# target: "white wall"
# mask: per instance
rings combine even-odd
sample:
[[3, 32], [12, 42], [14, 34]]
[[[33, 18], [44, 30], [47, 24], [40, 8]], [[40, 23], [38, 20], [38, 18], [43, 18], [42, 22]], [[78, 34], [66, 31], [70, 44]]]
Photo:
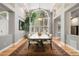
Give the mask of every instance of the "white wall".
[[65, 16], [64, 11], [61, 16], [61, 41], [65, 43], [65, 27], [66, 29], [65, 24]]
[[[79, 50], [79, 36], [76, 36], [76, 35], [71, 35], [71, 20], [70, 20], [70, 17], [71, 17], [70, 13], [67, 12], [70, 12], [76, 8], [79, 8], [79, 4], [76, 4], [74, 3], [74, 4], [72, 3], [71, 4], [65, 4], [63, 5], [63, 8], [60, 5], [58, 6], [57, 7], [59, 7], [62, 11], [60, 12], [57, 11], [57, 15], [53, 19], [55, 20], [57, 17], [61, 16], [61, 41], [65, 43], [65, 42], [68, 44], [72, 47], [76, 49]], [[73, 23], [73, 26], [79, 24], [79, 21], [76, 22], [74, 23]], [[57, 28], [54, 28], [55, 31]], [[53, 25], [56, 26], [56, 24]], [[55, 6], [56, 9], [56, 6]], [[59, 10], [57, 9], [57, 10]], [[55, 22], [54, 23], [55, 23]]]
[[[7, 24], [8, 22], [8, 26], [7, 26], [8, 30], [6, 29], [4, 30], [8, 31], [8, 34], [4, 35], [1, 35], [0, 38], [0, 50], [2, 50], [7, 47], [13, 43], [17, 42], [20, 38], [24, 36], [24, 31], [20, 31], [19, 28], [19, 21], [20, 17], [23, 17], [24, 16], [24, 12], [22, 8], [19, 8], [21, 7], [16, 4], [14, 8], [14, 3], [13, 5], [12, 3], [13, 6], [10, 5], [12, 4], [6, 4], [4, 3], [5, 4], [0, 4], [0, 11], [7, 11], [8, 13], [8, 19], [9, 17]], [[1, 24], [0, 22], [0, 26], [1, 28]], [[5, 25], [6, 27], [6, 24], [4, 24]], [[2, 9], [1, 7], [2, 5]], [[3, 22], [5, 22], [4, 20]]]
[[72, 23], [70, 18], [71, 16], [71, 14], [70, 14], [72, 10], [75, 10], [73, 9], [78, 8], [78, 5], [75, 6], [69, 9], [70, 10], [66, 12], [66, 17], [65, 21], [66, 21], [65, 27], [66, 27], [65, 31], [66, 37], [66, 43], [68, 44], [75, 49], [79, 50], [79, 36], [75, 35], [72, 35], [71, 32], [71, 25], [75, 26], [75, 25], [79, 24], [75, 21], [76, 22]]
[[14, 36], [10, 35], [3, 35], [5, 36], [0, 36], [0, 50], [1, 50], [7, 47], [13, 43], [13, 39], [11, 38]]
[[61, 28], [59, 32], [58, 26], [62, 27], [61, 26], [61, 16], [60, 16], [58, 17], [54, 20], [54, 32], [55, 36], [60, 37], [61, 37]]
[[25, 32], [21, 30], [19, 30], [19, 20], [23, 20], [21, 19], [24, 18], [25, 12], [24, 14], [24, 9], [23, 8], [18, 5], [20, 4], [15, 4], [15, 41], [19, 41], [17, 40], [20, 39], [23, 35], [24, 37], [24, 34]]
[[[5, 19], [2, 23], [1, 21], [3, 27], [3, 24], [5, 28], [1, 29], [4, 30], [5, 30], [4, 35], [1, 34], [0, 37], [0, 50], [1, 50], [7, 47], [13, 43], [14, 41], [14, 37], [13, 39], [14, 35], [13, 37], [14, 29], [14, 13], [10, 11], [8, 11], [6, 10], [8, 14], [7, 18], [9, 19]], [[6, 32], [7, 30], [7, 34]], [[6, 22], [6, 20], [7, 20], [7, 21]], [[1, 26], [1, 25], [0, 24], [0, 26]]]
[[73, 35], [67, 35], [66, 38], [67, 36], [67, 41], [66, 39], [67, 44], [68, 44], [72, 47], [78, 50], [79, 50], [79, 36]]
[[8, 15], [8, 12], [4, 11], [2, 12], [0, 12], [0, 35], [7, 35], [8, 33], [8, 17], [7, 19]]

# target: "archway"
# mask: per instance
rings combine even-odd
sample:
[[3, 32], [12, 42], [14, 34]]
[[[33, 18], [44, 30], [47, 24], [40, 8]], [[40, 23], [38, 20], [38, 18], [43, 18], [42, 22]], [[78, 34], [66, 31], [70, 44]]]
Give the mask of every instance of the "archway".
[[49, 33], [49, 20], [50, 18], [48, 10], [43, 9], [39, 8], [37, 9], [35, 9], [30, 12], [30, 16], [29, 25], [30, 23], [29, 29], [29, 33], [41, 32], [48, 33]]

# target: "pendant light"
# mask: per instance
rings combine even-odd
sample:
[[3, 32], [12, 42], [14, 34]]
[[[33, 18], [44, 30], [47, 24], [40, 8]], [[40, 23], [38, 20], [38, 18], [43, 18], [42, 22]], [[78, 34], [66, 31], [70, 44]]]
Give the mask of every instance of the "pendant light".
[[40, 16], [41, 12], [40, 14], [41, 9], [40, 6], [40, 2], [39, 5], [39, 9], [38, 7], [39, 11], [39, 15], [38, 20], [41, 21], [42, 21], [43, 18]]

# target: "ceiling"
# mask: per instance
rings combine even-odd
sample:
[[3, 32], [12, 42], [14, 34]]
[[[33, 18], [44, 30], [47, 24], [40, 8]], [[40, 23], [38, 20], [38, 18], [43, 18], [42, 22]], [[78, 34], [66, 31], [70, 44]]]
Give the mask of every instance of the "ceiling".
[[[0, 12], [3, 11], [12, 11], [4, 5], [5, 4], [0, 3]], [[4, 8], [3, 9], [3, 7], [4, 7]]]
[[74, 17], [79, 17], [79, 8], [77, 9], [71, 13], [71, 15], [74, 19]]
[[25, 8], [29, 10], [36, 9], [40, 7], [41, 8], [52, 11], [54, 4], [52, 3], [21, 3], [20, 6]]

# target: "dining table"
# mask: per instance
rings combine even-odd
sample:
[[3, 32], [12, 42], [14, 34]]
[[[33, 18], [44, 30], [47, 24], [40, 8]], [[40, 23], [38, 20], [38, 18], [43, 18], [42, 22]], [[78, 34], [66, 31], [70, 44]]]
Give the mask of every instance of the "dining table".
[[52, 48], [52, 36], [51, 36], [47, 34], [43, 33], [40, 35], [37, 34], [39, 33], [34, 33], [36, 34], [31, 34], [28, 38], [29, 44], [28, 48], [31, 44], [30, 42], [32, 41], [36, 41], [38, 43], [38, 47], [43, 47], [44, 44], [43, 43], [44, 41], [48, 41], [49, 39], [51, 48]]

